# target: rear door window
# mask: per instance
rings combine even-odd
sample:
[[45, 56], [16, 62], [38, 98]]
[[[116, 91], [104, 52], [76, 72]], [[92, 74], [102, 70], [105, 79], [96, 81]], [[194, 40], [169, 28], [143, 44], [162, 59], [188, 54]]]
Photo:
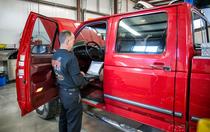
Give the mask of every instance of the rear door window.
[[117, 54], [118, 53], [127, 53], [148, 54], [160, 54], [164, 51], [166, 43], [167, 20], [167, 14], [165, 13], [156, 13], [158, 14], [153, 14], [138, 16], [121, 19], [118, 26], [117, 36], [116, 49]]
[[208, 32], [207, 27], [207, 23], [205, 19], [204, 19], [199, 15], [195, 13], [193, 13], [193, 28], [194, 44], [194, 48], [196, 51], [200, 51], [201, 49], [201, 44], [203, 43], [207, 43], [208, 41], [207, 30]]

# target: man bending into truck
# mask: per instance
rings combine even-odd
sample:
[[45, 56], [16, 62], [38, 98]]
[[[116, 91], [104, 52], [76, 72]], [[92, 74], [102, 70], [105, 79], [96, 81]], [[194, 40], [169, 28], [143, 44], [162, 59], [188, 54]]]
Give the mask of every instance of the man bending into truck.
[[61, 110], [59, 124], [59, 132], [80, 132], [81, 128], [82, 120], [82, 109], [81, 98], [79, 89], [87, 83], [84, 78], [84, 73], [80, 71], [77, 59], [72, 51], [73, 44], [75, 39], [74, 34], [68, 31], [64, 31], [59, 34], [60, 48], [54, 54], [52, 58], [52, 64], [55, 74], [56, 74], [57, 82], [59, 89], [59, 95], [61, 102]]

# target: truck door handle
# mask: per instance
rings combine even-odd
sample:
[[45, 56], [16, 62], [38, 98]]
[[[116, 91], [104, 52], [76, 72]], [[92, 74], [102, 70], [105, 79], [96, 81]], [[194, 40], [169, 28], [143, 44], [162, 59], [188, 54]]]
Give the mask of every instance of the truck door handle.
[[171, 67], [169, 66], [165, 66], [165, 64], [161, 62], [155, 62], [149, 66], [152, 67], [154, 69], [162, 70], [167, 71], [171, 71]]

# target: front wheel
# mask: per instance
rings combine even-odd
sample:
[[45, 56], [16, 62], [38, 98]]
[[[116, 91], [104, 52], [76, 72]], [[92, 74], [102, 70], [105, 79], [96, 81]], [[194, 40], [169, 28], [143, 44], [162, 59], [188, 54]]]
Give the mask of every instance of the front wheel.
[[56, 100], [53, 100], [43, 105], [36, 109], [36, 114], [37, 112], [38, 116], [46, 120], [54, 118], [57, 114], [58, 112], [59, 107], [58, 100], [59, 99], [54, 99]]

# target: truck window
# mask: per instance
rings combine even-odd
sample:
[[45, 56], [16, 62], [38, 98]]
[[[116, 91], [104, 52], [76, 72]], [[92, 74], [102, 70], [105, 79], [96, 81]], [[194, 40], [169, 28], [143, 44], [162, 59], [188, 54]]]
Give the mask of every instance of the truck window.
[[194, 49], [197, 51], [201, 51], [201, 45], [202, 43], [206, 43], [208, 42], [207, 39], [208, 41], [207, 36], [208, 38], [207, 33], [207, 25], [206, 25], [207, 23], [201, 16], [193, 12], [192, 16], [193, 18], [193, 26], [194, 42]]
[[76, 38], [75, 42], [75, 46], [87, 44], [89, 42], [94, 42], [98, 44], [98, 45], [105, 46], [106, 36], [106, 24], [105, 22], [101, 22], [99, 23], [93, 24], [85, 26], [79, 33], [77, 37]]
[[52, 41], [53, 43], [54, 36], [57, 28], [56, 23], [49, 21], [48, 21], [44, 19], [37, 18], [35, 22], [35, 23], [32, 34], [31, 41], [31, 53], [34, 54], [38, 54], [51, 53]]
[[116, 44], [116, 48], [115, 48], [117, 53], [128, 53], [149, 54], [160, 54], [164, 51], [166, 43], [167, 23], [167, 14], [165, 13], [158, 13], [154, 14], [144, 15], [139, 16], [131, 17], [120, 20], [118, 27]]

